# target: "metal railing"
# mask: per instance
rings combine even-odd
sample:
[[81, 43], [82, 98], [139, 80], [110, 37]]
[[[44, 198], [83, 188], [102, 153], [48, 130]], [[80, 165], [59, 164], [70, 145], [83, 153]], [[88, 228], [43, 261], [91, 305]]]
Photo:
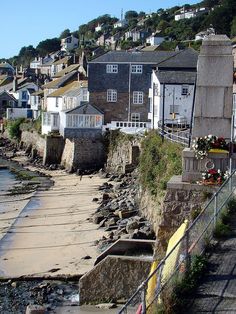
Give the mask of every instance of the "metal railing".
[[[141, 307], [142, 308], [140, 313], [155, 313], [166, 295], [170, 295], [175, 284], [191, 266], [194, 257], [203, 254], [205, 247], [213, 237], [213, 233], [217, 220], [219, 219], [220, 213], [227, 203], [236, 189], [236, 169], [212, 197], [198, 216], [188, 228], [185, 232], [183, 236], [168, 254], [160, 262], [156, 268], [140, 286], [118, 313], [121, 314], [133, 313], [134, 309]], [[151, 290], [151, 281], [155, 281]]]
[[182, 131], [184, 130], [174, 130], [174, 131], [169, 128], [165, 127], [163, 131], [162, 128], [158, 128], [158, 131], [161, 136], [168, 140], [173, 141], [171, 142], [176, 142], [184, 145], [187, 146], [189, 145], [189, 140], [190, 136], [189, 129]]

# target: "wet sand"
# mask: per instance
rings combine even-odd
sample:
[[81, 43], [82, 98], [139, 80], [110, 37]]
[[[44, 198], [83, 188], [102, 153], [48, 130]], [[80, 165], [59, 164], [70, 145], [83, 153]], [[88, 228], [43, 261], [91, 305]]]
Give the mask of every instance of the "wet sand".
[[[39, 191], [31, 197], [31, 200], [22, 212], [21, 210], [28, 203], [28, 199], [15, 202], [13, 196], [11, 201], [6, 207], [6, 213], [1, 215], [1, 219], [14, 217], [10, 220], [0, 220], [0, 230], [4, 231], [3, 227], [9, 226], [13, 223], [7, 234], [0, 240], [0, 276], [6, 278], [16, 278], [24, 276], [37, 277], [72, 275], [77, 275], [79, 276], [92, 269], [94, 261], [99, 253], [94, 243], [104, 235], [104, 231], [97, 229], [97, 225], [89, 222], [89, 218], [98, 206], [92, 199], [100, 195], [98, 187], [107, 180], [102, 179], [97, 176], [85, 176], [81, 177], [59, 170], [50, 172], [55, 185], [47, 191]], [[83, 259], [88, 256], [92, 258]]]

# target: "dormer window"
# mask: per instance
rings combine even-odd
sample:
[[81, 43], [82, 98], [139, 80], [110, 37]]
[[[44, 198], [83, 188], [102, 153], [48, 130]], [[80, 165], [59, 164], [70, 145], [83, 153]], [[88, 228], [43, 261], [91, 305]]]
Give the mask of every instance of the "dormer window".
[[106, 73], [118, 73], [118, 65], [116, 64], [107, 64], [106, 67]]

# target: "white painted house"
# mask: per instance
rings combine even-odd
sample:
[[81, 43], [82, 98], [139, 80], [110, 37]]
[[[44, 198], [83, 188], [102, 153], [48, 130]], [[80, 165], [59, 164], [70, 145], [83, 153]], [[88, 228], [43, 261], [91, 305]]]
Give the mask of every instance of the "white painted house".
[[66, 111], [71, 110], [79, 106], [85, 102], [88, 102], [89, 98], [87, 81], [75, 81], [62, 87], [56, 90], [47, 96], [47, 111], [43, 112], [42, 119], [42, 134], [47, 134], [53, 131], [58, 131], [63, 129], [61, 126], [62, 117]]
[[183, 124], [189, 126], [191, 122], [191, 118], [193, 106], [193, 102], [195, 83], [196, 72], [192, 71], [179, 71], [181, 70], [173, 71], [157, 70], [153, 70], [152, 75], [151, 83], [151, 87], [149, 91], [150, 105], [150, 109], [148, 117], [151, 121], [152, 128], [156, 129], [162, 125], [164, 117], [164, 125], [173, 125]]
[[159, 34], [157, 34], [153, 33], [152, 35], [146, 38], [146, 44], [150, 44], [148, 45], [153, 46], [160, 45], [164, 40], [165, 42], [165, 37], [163, 35]]
[[64, 51], [68, 52], [74, 49], [78, 48], [78, 44], [79, 40], [75, 36], [71, 35], [65, 38], [61, 39], [61, 50]]
[[128, 25], [128, 21], [126, 19], [123, 19], [119, 20], [113, 24], [113, 27], [116, 28], [120, 28], [124, 27]]

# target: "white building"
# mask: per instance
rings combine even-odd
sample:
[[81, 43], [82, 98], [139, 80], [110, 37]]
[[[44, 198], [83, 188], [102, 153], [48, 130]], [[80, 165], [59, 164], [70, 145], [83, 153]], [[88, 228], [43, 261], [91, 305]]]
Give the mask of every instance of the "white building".
[[113, 24], [113, 27], [116, 28], [120, 28], [124, 27], [128, 25], [128, 21], [124, 19], [120, 20], [119, 20]]
[[44, 112], [42, 118], [42, 134], [47, 134], [53, 131], [58, 131], [63, 129], [61, 125], [62, 117], [66, 111], [71, 110], [79, 106], [85, 102], [88, 102], [89, 98], [88, 88], [87, 81], [75, 81], [56, 90], [47, 96], [47, 112]]
[[179, 124], [190, 125], [193, 106], [193, 99], [194, 93], [196, 72], [190, 71], [172, 71], [158, 70], [160, 71], [153, 70], [152, 74], [151, 87], [149, 91], [150, 105], [150, 109], [148, 118], [151, 120], [152, 128], [158, 129], [163, 123], [163, 117], [164, 119], [164, 125], [175, 125]]
[[146, 44], [150, 44], [148, 45], [153, 46], [160, 45], [165, 39], [166, 38], [162, 35], [160, 34], [155, 34], [153, 33], [152, 35], [146, 38]]
[[71, 35], [65, 38], [61, 39], [61, 50], [64, 51], [68, 52], [74, 49], [78, 48], [78, 44], [79, 40], [75, 36]]
[[214, 28], [209, 28], [205, 31], [202, 31], [196, 34], [195, 37], [195, 41], [202, 40], [209, 36], [210, 35], [215, 35], [215, 31]]

